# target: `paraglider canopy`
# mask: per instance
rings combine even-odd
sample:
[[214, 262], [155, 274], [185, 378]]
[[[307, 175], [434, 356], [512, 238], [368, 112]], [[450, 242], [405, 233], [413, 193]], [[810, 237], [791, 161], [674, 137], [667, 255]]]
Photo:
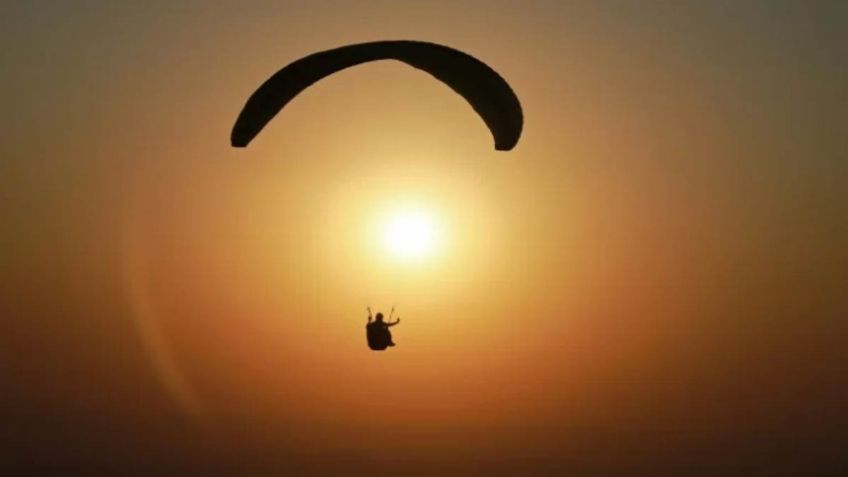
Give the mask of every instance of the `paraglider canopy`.
[[481, 61], [461, 51], [445, 46], [426, 42], [402, 40], [398, 41], [381, 41], [349, 45], [312, 54], [295, 61], [274, 74], [258, 88], [248, 100], [233, 127], [230, 140], [233, 147], [246, 147], [251, 141], [280, 110], [303, 90], [323, 78], [346, 68], [372, 61], [390, 59], [400, 61], [428, 73], [451, 88], [468, 102], [484, 121], [493, 135], [496, 150], [510, 150], [517, 144], [522, 130], [523, 118], [520, 102], [508, 84], [498, 73]]

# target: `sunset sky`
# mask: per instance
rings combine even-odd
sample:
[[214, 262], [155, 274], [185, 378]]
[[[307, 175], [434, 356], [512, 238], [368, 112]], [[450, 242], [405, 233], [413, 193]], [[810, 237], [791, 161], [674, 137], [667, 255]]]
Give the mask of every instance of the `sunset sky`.
[[[839, 475], [845, 468], [848, 378], [848, 2], [773, 1], [175, 2], [11, 1], [0, 5], [2, 115], [0, 129], [0, 444], [0, 473], [11, 475], [356, 475], [617, 476]], [[485, 124], [459, 95], [421, 71], [391, 60], [358, 66], [319, 82], [296, 98], [243, 150], [229, 146], [230, 129], [249, 95], [271, 74], [303, 55], [346, 44], [385, 39], [420, 39], [458, 48], [486, 62], [507, 80], [521, 100], [526, 122], [516, 149], [496, 152]], [[395, 305], [403, 322], [392, 330], [398, 346], [380, 354], [365, 347], [367, 306], [386, 313]]]

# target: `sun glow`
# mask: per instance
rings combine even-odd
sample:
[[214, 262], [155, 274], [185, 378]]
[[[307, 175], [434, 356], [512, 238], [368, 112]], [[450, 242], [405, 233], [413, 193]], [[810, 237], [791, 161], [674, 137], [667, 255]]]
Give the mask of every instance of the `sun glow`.
[[383, 244], [386, 250], [397, 258], [408, 260], [419, 260], [430, 256], [436, 251], [439, 240], [439, 230], [436, 223], [431, 214], [423, 210], [400, 210], [388, 216], [383, 229]]

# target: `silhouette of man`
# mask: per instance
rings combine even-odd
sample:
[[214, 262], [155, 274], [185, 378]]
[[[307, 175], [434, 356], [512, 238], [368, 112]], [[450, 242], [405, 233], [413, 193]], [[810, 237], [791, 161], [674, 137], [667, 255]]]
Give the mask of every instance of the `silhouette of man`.
[[400, 320], [399, 317], [393, 322], [385, 322], [382, 313], [378, 312], [373, 319], [370, 307], [368, 307], [368, 322], [366, 326], [367, 338], [369, 347], [374, 350], [384, 350], [388, 347], [395, 346], [389, 328], [398, 324]]

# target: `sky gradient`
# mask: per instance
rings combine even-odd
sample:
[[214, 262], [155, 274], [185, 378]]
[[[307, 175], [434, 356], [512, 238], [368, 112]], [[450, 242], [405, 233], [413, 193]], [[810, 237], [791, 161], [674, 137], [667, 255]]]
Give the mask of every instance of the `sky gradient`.
[[[0, 445], [9, 456], [0, 466], [24, 474], [187, 475], [364, 475], [372, 471], [405, 475], [838, 475], [845, 466], [848, 384], [848, 2], [147, 2], [35, 2], [6, 2], [0, 8], [3, 115], [0, 123]], [[468, 52], [498, 70], [520, 97], [526, 118], [522, 138], [512, 152], [495, 152], [486, 126], [460, 97], [425, 74], [393, 61], [359, 66], [318, 83], [294, 100], [245, 150], [229, 147], [229, 130], [249, 94], [274, 71], [303, 55], [344, 44], [383, 39], [413, 39], [442, 43]], [[437, 217], [445, 235], [435, 256], [418, 264], [395, 261], [380, 246], [380, 218], [396, 207], [424, 207]], [[375, 354], [364, 346], [365, 305], [384, 311], [397, 304], [403, 323], [394, 330], [398, 348]]]

